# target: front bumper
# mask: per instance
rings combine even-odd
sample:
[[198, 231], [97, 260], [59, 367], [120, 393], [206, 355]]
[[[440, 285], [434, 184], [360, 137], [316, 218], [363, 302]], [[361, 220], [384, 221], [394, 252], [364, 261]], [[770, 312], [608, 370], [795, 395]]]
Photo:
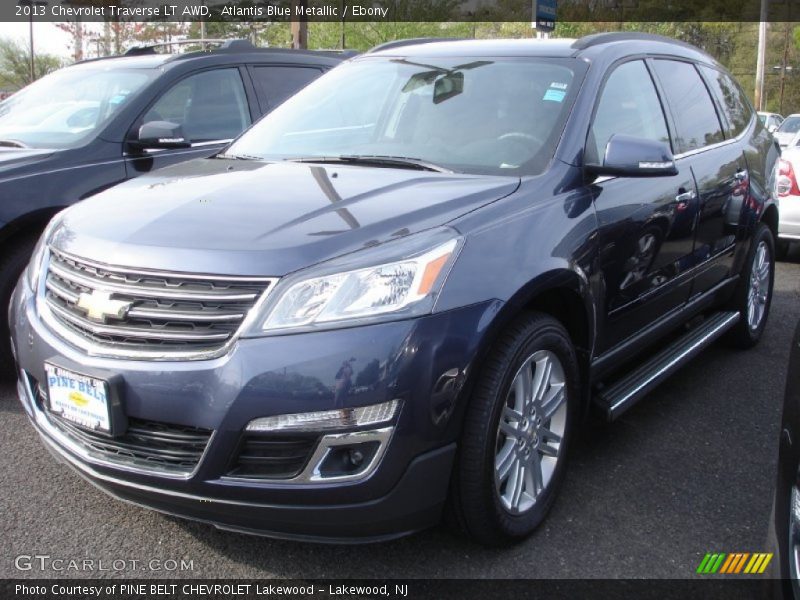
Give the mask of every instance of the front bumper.
[[[488, 303], [412, 320], [324, 332], [240, 340], [227, 355], [212, 360], [181, 362], [132, 361], [90, 357], [65, 343], [38, 319], [32, 294], [23, 283], [15, 293], [10, 312], [13, 343], [21, 373], [18, 390], [24, 409], [49, 450], [96, 486], [118, 498], [170, 514], [211, 523], [218, 527], [288, 538], [336, 541], [367, 541], [391, 538], [437, 523], [446, 498], [463, 404], [459, 398], [467, 367], [477, 352], [487, 311], [495, 311], [498, 306]], [[297, 482], [279, 479], [257, 480], [230, 476], [230, 466], [248, 422], [261, 417], [375, 404], [393, 399], [401, 399], [402, 407], [388, 445], [375, 471], [357, 481]], [[54, 360], [118, 377], [126, 417], [212, 430], [209, 443], [194, 470], [180, 474], [153, 471], [136, 465], [111, 462], [87, 450], [58, 427], [36, 396], [35, 381], [44, 381], [44, 362]], [[336, 374], [346, 360], [355, 366], [352, 389], [344, 398], [337, 392]]]

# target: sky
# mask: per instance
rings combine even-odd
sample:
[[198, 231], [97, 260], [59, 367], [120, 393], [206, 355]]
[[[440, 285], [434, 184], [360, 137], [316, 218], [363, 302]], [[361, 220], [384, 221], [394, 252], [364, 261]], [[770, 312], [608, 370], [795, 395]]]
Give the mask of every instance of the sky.
[[[70, 36], [61, 30], [53, 23], [37, 22], [34, 26], [34, 53], [42, 52], [56, 55], [68, 59], [71, 55], [70, 46]], [[29, 43], [29, 23], [22, 23], [0, 22], [0, 38], [10, 38], [24, 43], [26, 47]], [[84, 50], [89, 52], [93, 49], [92, 45], [87, 44]], [[87, 28], [98, 27], [98, 24], [88, 23]]]

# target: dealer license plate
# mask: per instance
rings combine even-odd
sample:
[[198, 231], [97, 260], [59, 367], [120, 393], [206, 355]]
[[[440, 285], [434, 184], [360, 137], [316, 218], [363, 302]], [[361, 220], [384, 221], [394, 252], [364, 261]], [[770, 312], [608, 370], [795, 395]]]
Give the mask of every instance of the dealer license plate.
[[109, 405], [108, 383], [103, 380], [79, 374], [45, 362], [45, 368], [47, 375], [48, 398], [49, 410], [65, 419], [83, 427], [108, 433], [112, 432]]

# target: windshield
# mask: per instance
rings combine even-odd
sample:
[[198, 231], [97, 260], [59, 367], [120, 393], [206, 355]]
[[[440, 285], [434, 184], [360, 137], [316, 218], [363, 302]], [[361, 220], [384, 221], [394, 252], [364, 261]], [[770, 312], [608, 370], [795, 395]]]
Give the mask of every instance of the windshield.
[[797, 133], [800, 128], [800, 117], [787, 117], [779, 127], [778, 130], [779, 132], [792, 133]]
[[83, 68], [67, 68], [51, 74], [33, 83], [0, 104], [0, 145], [40, 148], [72, 148], [82, 146], [151, 79], [156, 75], [157, 71], [148, 69], [112, 70], [90, 70]]
[[419, 58], [409, 59], [372, 57], [346, 63], [309, 85], [247, 131], [227, 150], [225, 155], [268, 160], [355, 157], [386, 157], [411, 159], [457, 172], [481, 174], [525, 175], [541, 172], [552, 157], [577, 89], [576, 70], [584, 68], [578, 61], [554, 59]]

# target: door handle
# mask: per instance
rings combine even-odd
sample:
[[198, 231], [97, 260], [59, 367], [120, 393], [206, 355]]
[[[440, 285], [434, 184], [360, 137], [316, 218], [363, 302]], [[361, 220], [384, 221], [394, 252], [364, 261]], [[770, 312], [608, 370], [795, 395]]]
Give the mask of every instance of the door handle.
[[690, 203], [696, 199], [696, 194], [693, 189], [692, 191], [685, 191], [680, 193], [675, 197], [676, 203], [676, 211], [682, 211], [687, 209]]
[[736, 172], [734, 176], [734, 178], [737, 183], [741, 183], [748, 179], [748, 174], [747, 170], [739, 168]]

